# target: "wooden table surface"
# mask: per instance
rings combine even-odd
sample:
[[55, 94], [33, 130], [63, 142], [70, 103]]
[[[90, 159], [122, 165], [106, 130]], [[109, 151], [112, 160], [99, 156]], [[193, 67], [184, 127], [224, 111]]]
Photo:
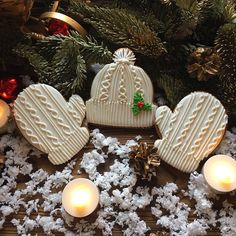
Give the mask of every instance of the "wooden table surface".
[[[101, 132], [106, 136], [110, 136], [115, 137], [123, 144], [128, 140], [133, 138], [138, 135], [140, 135], [144, 138], [142, 140], [152, 145], [157, 138], [156, 132], [154, 128], [150, 129], [130, 129], [108, 128], [100, 128]], [[181, 172], [177, 170], [162, 162], [158, 170], [157, 176], [154, 180], [149, 183], [150, 187], [165, 185], [168, 182], [173, 182], [177, 184], [180, 189], [186, 189], [188, 179], [189, 175]], [[162, 231], [162, 229], [156, 225], [156, 218], [152, 216], [150, 211], [150, 207], [138, 211], [139, 216], [146, 222], [148, 226], [152, 229], [151, 232]], [[63, 169], [63, 165], [59, 167], [53, 165], [45, 158], [41, 158], [34, 160], [37, 167], [42, 168], [50, 173], [54, 173], [56, 169], [57, 170]], [[12, 217], [10, 217], [4, 225], [3, 230], [0, 230], [0, 236], [10, 236], [17, 235], [15, 228], [10, 222]], [[221, 204], [226, 198], [236, 206], [236, 199], [226, 194], [221, 196], [219, 200], [214, 204], [214, 209], [221, 209]], [[93, 145], [89, 143], [75, 158], [79, 158], [73, 173], [76, 177], [77, 170], [79, 165], [80, 159], [82, 157], [83, 153], [93, 149]], [[23, 209], [18, 214], [13, 216], [15, 218], [22, 219], [25, 215]], [[122, 235], [120, 228], [116, 227], [113, 232], [113, 235], [116, 236]], [[86, 218], [86, 220], [93, 222], [96, 218], [96, 212]], [[220, 235], [218, 231], [212, 228], [208, 233], [208, 235]], [[30, 234], [41, 236], [45, 235], [42, 230], [38, 230]], [[191, 206], [193, 206], [194, 202], [191, 202], [186, 198], [180, 200], [187, 203]], [[48, 213], [44, 213], [42, 209], [39, 209], [39, 212], [34, 215], [40, 214], [41, 216], [48, 215]], [[191, 212], [190, 217], [190, 221], [195, 220], [193, 215]], [[56, 233], [55, 235], [59, 236], [64, 234]], [[95, 235], [102, 235], [100, 231]], [[90, 130], [96, 127], [90, 126]]]

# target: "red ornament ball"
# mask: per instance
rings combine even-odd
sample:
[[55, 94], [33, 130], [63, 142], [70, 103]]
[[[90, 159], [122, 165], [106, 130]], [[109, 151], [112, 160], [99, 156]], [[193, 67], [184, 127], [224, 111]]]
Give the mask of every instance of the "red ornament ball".
[[142, 109], [144, 106], [144, 102], [141, 101], [137, 103], [138, 108]]
[[48, 29], [48, 33], [51, 35], [61, 34], [66, 36], [70, 35], [69, 34], [68, 28], [69, 30], [68, 24], [62, 21], [55, 19], [51, 19], [53, 20], [50, 20]]
[[0, 79], [0, 97], [2, 97], [4, 99], [14, 99], [16, 98], [16, 94], [18, 87], [18, 82], [15, 76], [9, 76]]

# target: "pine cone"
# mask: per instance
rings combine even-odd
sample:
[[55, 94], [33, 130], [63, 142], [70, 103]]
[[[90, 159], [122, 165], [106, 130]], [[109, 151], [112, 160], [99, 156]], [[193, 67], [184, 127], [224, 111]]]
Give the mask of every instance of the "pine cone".
[[221, 65], [219, 73], [219, 81], [218, 86], [220, 91], [222, 91], [219, 96], [219, 97], [222, 102], [226, 107], [228, 113], [232, 113], [236, 112], [236, 94], [235, 90], [236, 82], [236, 24], [226, 24], [220, 28], [216, 40], [216, 47], [219, 54], [220, 58]]
[[2, 154], [0, 154], [0, 172], [3, 167], [5, 162], [5, 156]]
[[159, 166], [160, 164], [160, 159], [156, 151], [157, 150], [150, 145], [149, 145], [145, 142], [141, 142], [140, 144], [135, 146], [131, 147], [131, 151], [129, 154], [131, 165], [133, 165], [135, 170], [138, 175], [142, 175], [144, 179], [145, 178], [149, 178], [153, 175], [155, 175], [155, 168]]
[[6, 64], [12, 63], [12, 53], [11, 51], [13, 47], [15, 47], [18, 42], [22, 39], [23, 35], [21, 31], [21, 27], [27, 20], [30, 14], [30, 10], [31, 10], [33, 4], [33, 0], [0, 0], [0, 36], [1, 34], [0, 41], [0, 61], [2, 61], [3, 62], [1, 66], [0, 71], [2, 70], [6, 70]]
[[189, 62], [187, 68], [189, 75], [193, 78], [197, 78], [198, 81], [206, 81], [211, 77], [215, 76], [218, 72], [219, 71], [220, 61], [219, 56], [216, 51], [211, 48], [207, 48], [199, 47], [190, 55]]
[[3, 0], [1, 1], [0, 2], [0, 17], [6, 17], [6, 16], [10, 18], [11, 16], [12, 18], [19, 17], [20, 19], [19, 24], [24, 24], [27, 20], [30, 14], [30, 12], [34, 2], [34, 0]]

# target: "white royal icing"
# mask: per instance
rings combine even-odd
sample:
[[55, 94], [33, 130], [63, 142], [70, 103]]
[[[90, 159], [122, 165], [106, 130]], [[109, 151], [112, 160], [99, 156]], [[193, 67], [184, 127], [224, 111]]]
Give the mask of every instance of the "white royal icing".
[[157, 148], [161, 158], [168, 163], [176, 168], [185, 172], [193, 172], [198, 166], [200, 161], [209, 155], [218, 145], [222, 139], [225, 131], [228, 119], [225, 110], [220, 101], [210, 94], [203, 92], [194, 92], [183, 98], [172, 113], [169, 108], [165, 106], [159, 107], [156, 111], [156, 124], [163, 139], [155, 141], [155, 147]]
[[86, 102], [87, 118], [88, 122], [102, 125], [124, 127], [151, 127], [154, 123], [156, 106], [153, 103], [151, 111], [143, 111], [135, 117], [131, 108], [133, 103], [134, 94], [137, 92], [143, 95], [145, 102], [152, 103], [153, 97], [153, 87], [150, 79], [146, 73], [140, 67], [134, 66], [135, 57], [132, 51], [126, 48], [120, 48], [114, 54], [114, 63], [106, 65], [104, 67], [96, 76], [93, 82], [91, 90], [91, 99]]
[[83, 127], [80, 127], [85, 115], [85, 106], [81, 97], [74, 95], [70, 98], [69, 102], [66, 102], [62, 95], [57, 90], [50, 86], [43, 84], [34, 84], [25, 89], [17, 98], [14, 103], [14, 115], [17, 125], [24, 136], [33, 146], [44, 152], [49, 154], [48, 159], [54, 164], [62, 164], [70, 159], [85, 145], [89, 138], [89, 133], [87, 129]]

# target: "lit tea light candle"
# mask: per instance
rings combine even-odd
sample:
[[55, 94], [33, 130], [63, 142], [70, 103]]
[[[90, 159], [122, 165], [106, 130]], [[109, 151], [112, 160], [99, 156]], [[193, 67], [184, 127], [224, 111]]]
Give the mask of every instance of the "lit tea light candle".
[[0, 129], [3, 129], [4, 127], [7, 123], [9, 119], [10, 115], [10, 109], [9, 105], [5, 102], [6, 101], [0, 100]]
[[78, 178], [68, 183], [64, 189], [62, 195], [62, 204], [66, 212], [75, 217], [84, 217], [92, 213], [96, 208], [98, 204], [99, 200], [99, 191], [96, 185], [91, 181], [87, 179], [83, 178]]
[[207, 160], [203, 167], [203, 174], [207, 183], [214, 189], [219, 192], [229, 192], [235, 189], [236, 189], [236, 161], [232, 158], [228, 156], [224, 155], [216, 155]]

